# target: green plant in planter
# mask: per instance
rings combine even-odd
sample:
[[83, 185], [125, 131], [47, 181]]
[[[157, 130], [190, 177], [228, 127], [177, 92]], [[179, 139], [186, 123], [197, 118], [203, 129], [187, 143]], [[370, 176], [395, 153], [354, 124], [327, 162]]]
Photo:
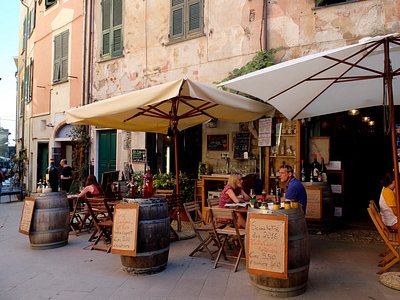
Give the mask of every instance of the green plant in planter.
[[[153, 184], [154, 190], [174, 190], [175, 193], [176, 186], [176, 182], [175, 177], [172, 173], [158, 173], [153, 176]], [[181, 194], [183, 194], [186, 201], [193, 201], [194, 197], [194, 180], [188, 178], [186, 174], [180, 171], [179, 178], [179, 189]]]

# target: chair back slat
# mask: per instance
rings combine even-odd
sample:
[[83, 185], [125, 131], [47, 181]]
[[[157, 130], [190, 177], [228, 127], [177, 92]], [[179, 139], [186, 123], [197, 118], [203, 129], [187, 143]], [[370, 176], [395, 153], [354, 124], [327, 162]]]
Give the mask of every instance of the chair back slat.
[[209, 208], [210, 207], [218, 207], [219, 205], [219, 198], [208, 198], [207, 200]]

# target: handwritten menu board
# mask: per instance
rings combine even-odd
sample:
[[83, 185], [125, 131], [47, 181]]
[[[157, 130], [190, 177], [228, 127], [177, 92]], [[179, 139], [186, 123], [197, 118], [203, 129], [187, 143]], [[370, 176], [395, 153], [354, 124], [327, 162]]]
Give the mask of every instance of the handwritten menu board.
[[307, 203], [306, 214], [305, 216], [306, 220], [318, 220], [318, 221], [322, 220], [322, 188], [318, 187], [308, 186], [306, 187], [307, 199]]
[[30, 227], [33, 213], [34, 209], [35, 199], [36, 198], [26, 197], [24, 201], [24, 204], [22, 212], [20, 224], [19, 228], [19, 232], [23, 234], [29, 235]]
[[131, 153], [132, 155], [132, 162], [139, 163], [145, 163], [147, 159], [146, 150], [147, 149], [132, 149]]
[[127, 256], [136, 256], [137, 246], [137, 233], [138, 225], [139, 207], [138, 203], [131, 203], [127, 204], [116, 204], [115, 209], [113, 221], [112, 240], [111, 252], [115, 254], [119, 254]]
[[288, 215], [251, 213], [250, 211], [247, 216], [246, 233], [246, 268], [249, 273], [258, 274], [262, 274], [271, 277], [283, 279], [288, 279]]
[[210, 151], [227, 151], [228, 149], [228, 135], [224, 134], [220, 134], [222, 135], [207, 135], [207, 150]]
[[234, 143], [234, 158], [243, 158], [244, 156], [243, 157], [244, 152], [249, 152], [250, 146], [250, 133], [248, 132], [239, 132], [235, 134]]
[[272, 125], [272, 118], [265, 118], [259, 120], [259, 129], [258, 142], [258, 146], [271, 146]]

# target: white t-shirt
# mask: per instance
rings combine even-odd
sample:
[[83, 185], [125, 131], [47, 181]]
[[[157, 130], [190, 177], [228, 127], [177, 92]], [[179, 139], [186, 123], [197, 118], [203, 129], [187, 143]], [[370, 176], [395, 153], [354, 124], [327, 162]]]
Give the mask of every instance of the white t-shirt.
[[[397, 218], [393, 212], [392, 208], [388, 205], [387, 200], [391, 204], [394, 200], [394, 194], [392, 197], [393, 191], [388, 188], [383, 188], [381, 193], [379, 202], [380, 210], [380, 215], [381, 213], [383, 223], [387, 226], [392, 226], [396, 224], [397, 222]], [[389, 198], [390, 199], [385, 199], [385, 198]]]

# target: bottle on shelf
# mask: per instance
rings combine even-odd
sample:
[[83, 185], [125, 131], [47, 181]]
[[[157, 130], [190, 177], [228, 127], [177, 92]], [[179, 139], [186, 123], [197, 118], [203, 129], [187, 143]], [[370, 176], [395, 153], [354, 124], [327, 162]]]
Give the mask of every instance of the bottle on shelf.
[[312, 177], [313, 181], [318, 181], [318, 178], [320, 171], [321, 166], [317, 160], [317, 156], [315, 153], [313, 156], [313, 161], [311, 165], [311, 167]]
[[310, 175], [310, 180], [309, 180], [311, 184], [313, 181], [313, 170], [311, 170]]
[[327, 170], [326, 166], [324, 162], [324, 158], [322, 156], [321, 159], [321, 170], [322, 182], [327, 182]]
[[304, 182], [306, 181], [306, 178], [304, 166], [304, 160], [301, 160], [301, 181]]

